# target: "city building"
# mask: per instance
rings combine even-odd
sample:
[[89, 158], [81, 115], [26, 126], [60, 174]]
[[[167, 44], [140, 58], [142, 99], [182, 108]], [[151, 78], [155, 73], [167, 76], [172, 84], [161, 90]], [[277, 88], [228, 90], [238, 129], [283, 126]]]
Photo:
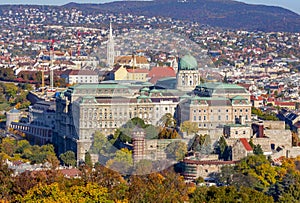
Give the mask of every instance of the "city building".
[[235, 97], [231, 99], [218, 97], [200, 97], [196, 95], [192, 96], [184, 95], [184, 92], [173, 89], [159, 89], [146, 83], [102, 83], [98, 84], [78, 84], [70, 87], [56, 99], [56, 125], [53, 140], [57, 150], [61, 153], [70, 150], [76, 151], [78, 160], [83, 159], [85, 152], [89, 150], [92, 144], [94, 131], [99, 130], [107, 135], [113, 134], [115, 130], [134, 117], [138, 117], [144, 120], [146, 124], [150, 124], [157, 125], [161, 117], [167, 113], [171, 113], [179, 120], [179, 124], [186, 120], [198, 123], [199, 127], [204, 128], [211, 128], [226, 124], [234, 123], [236, 118], [244, 117], [245, 121], [249, 121], [251, 113], [251, 105], [246, 98], [240, 97]]
[[[214, 94], [206, 94], [202, 97], [195, 95], [182, 97], [177, 109], [177, 117], [179, 124], [185, 121], [189, 121], [197, 123], [199, 127], [204, 129], [211, 128], [221, 127], [226, 124], [231, 124], [237, 122], [235, 121], [241, 117], [245, 118], [245, 122], [251, 122], [251, 104], [247, 97], [237, 96], [233, 97], [231, 90], [234, 90], [235, 85], [231, 85], [227, 84], [224, 92], [218, 92], [218, 89], [211, 88], [210, 90], [213, 92], [217, 92], [217, 96], [214, 96]], [[249, 96], [246, 92], [245, 95]], [[244, 91], [242, 87], [241, 91]], [[197, 85], [196, 91], [198, 87]]]
[[253, 150], [248, 141], [246, 138], [239, 138], [232, 147], [232, 160], [235, 161], [240, 160], [245, 157], [246, 157], [251, 154], [253, 154]]
[[151, 88], [141, 85], [126, 85], [114, 83], [102, 83], [98, 84], [78, 84], [71, 87], [60, 95], [56, 100], [56, 126], [53, 141], [59, 153], [62, 153], [68, 150], [72, 150], [76, 152], [79, 160], [84, 158], [85, 152], [89, 150], [91, 146], [94, 132], [98, 129], [106, 135], [113, 134], [116, 129], [123, 125], [132, 118], [137, 117], [141, 118], [148, 124], [156, 125], [160, 118], [167, 113], [175, 114], [177, 104], [178, 104], [180, 92]]
[[233, 166], [238, 162], [234, 161], [223, 161], [219, 160], [215, 157], [211, 158], [211, 157], [206, 158], [206, 157], [202, 158], [195, 156], [190, 156], [192, 157], [187, 157], [182, 161], [183, 165], [183, 169], [182, 176], [183, 174], [185, 180], [189, 181], [193, 181], [197, 179], [199, 177], [207, 178], [216, 173], [217, 173], [221, 172], [221, 168], [225, 166]]
[[196, 86], [200, 84], [200, 77], [198, 68], [198, 64], [196, 60], [193, 56], [189, 54], [190, 55], [185, 55], [184, 57], [180, 59], [180, 61], [177, 74], [177, 89], [181, 90], [182, 91], [190, 91], [194, 90]]
[[150, 64], [148, 60], [145, 56], [131, 55], [126, 55], [124, 56], [119, 56], [115, 58], [115, 64], [118, 64], [125, 67], [129, 67], [137, 69], [150, 69]]
[[26, 138], [28, 139], [31, 144], [43, 145], [52, 142], [52, 135], [55, 128], [56, 113], [55, 108], [55, 102], [47, 101], [39, 101], [34, 104], [34, 105], [29, 107], [29, 111], [27, 119], [23, 119], [18, 122], [12, 122], [10, 126], [12, 128], [20, 131], [26, 134]]
[[[208, 83], [204, 83], [196, 86], [193, 92], [194, 94], [199, 96], [200, 97], [225, 97], [231, 99], [235, 99], [243, 103], [250, 102], [250, 93], [243, 87], [236, 84], [230, 84], [218, 82], [210, 82]], [[244, 101], [245, 100], [246, 100], [248, 101]]]
[[112, 69], [113, 75], [113, 79], [116, 80], [125, 80], [140, 81], [144, 81], [144, 82], [148, 81], [149, 78], [148, 77], [149, 70], [147, 69], [138, 69], [126, 68], [123, 66], [119, 66], [121, 67], [118, 67], [113, 70]]
[[65, 79], [67, 84], [71, 84], [71, 85], [79, 83], [99, 83], [99, 78], [97, 72], [90, 70], [68, 70], [61, 74], [61, 78], [63, 78]]
[[14, 122], [18, 122], [20, 120], [21, 112], [18, 110], [14, 108], [15, 109], [9, 110], [11, 111], [6, 112], [6, 129], [9, 129], [11, 127], [11, 123]]

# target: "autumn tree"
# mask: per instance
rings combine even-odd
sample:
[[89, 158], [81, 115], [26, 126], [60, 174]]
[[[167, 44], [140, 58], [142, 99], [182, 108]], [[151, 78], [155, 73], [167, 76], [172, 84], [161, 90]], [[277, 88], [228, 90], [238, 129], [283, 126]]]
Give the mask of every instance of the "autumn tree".
[[272, 197], [268, 196], [261, 192], [246, 187], [242, 187], [238, 189], [235, 187], [216, 187], [212, 186], [214, 187], [198, 187], [195, 192], [191, 195], [190, 202], [217, 202], [215, 203], [222, 202], [241, 202], [245, 203], [260, 202], [273, 203], [274, 201]]
[[171, 113], [166, 113], [166, 114], [162, 116], [158, 122], [158, 126], [159, 125], [164, 128], [171, 128], [169, 127], [174, 128], [176, 125], [176, 121]]
[[276, 182], [277, 173], [274, 167], [272, 167], [270, 163], [266, 158], [265, 156], [261, 155], [255, 155], [257, 156], [252, 155], [254, 156], [249, 156], [241, 160], [236, 166], [236, 171], [241, 173], [245, 175], [249, 175], [253, 177], [258, 180], [259, 184], [258, 183], [257, 188], [261, 188], [259, 189], [264, 190], [268, 187]]
[[188, 121], [183, 121], [185, 122], [181, 123], [180, 127], [181, 131], [186, 132], [187, 136], [191, 133], [193, 134], [198, 132], [199, 130], [197, 123], [192, 122]]
[[97, 184], [102, 187], [107, 187], [110, 192], [110, 197], [115, 201], [119, 200], [122, 201], [127, 199], [128, 197], [128, 187], [127, 183], [121, 175], [116, 171], [110, 169], [104, 166], [99, 163], [96, 163], [94, 169], [91, 173], [91, 182]]
[[77, 202], [96, 202], [111, 203], [114, 201], [109, 200], [108, 193], [107, 189], [100, 187], [97, 185], [88, 183], [87, 185], [79, 186], [76, 185], [71, 187], [69, 190], [61, 190], [58, 183], [54, 183], [49, 185], [38, 185], [34, 188], [30, 189], [24, 197], [18, 197], [17, 201], [20, 202], [28, 202], [28, 203], [32, 202], [36, 203], [37, 202], [64, 202], [68, 203]]
[[187, 196], [187, 188], [182, 176], [180, 176], [171, 171], [165, 172], [159, 173], [152, 173], [147, 175], [141, 176], [132, 175], [130, 178], [129, 199], [130, 202], [161, 202], [162, 200], [165, 202], [182, 202], [187, 201], [188, 197]]
[[4, 161], [0, 155], [0, 203], [2, 199], [3, 200], [9, 200], [11, 196], [12, 193], [13, 183], [12, 177], [11, 177], [13, 173], [13, 170], [8, 168], [8, 166]]
[[0, 150], [1, 152], [6, 154], [11, 157], [13, 156], [17, 148], [17, 143], [15, 139], [11, 138], [4, 138], [3, 140], [2, 138], [2, 143], [0, 145]]
[[177, 131], [175, 130], [177, 129], [169, 128], [162, 128], [160, 132], [158, 134], [158, 139], [177, 139], [181, 138]]

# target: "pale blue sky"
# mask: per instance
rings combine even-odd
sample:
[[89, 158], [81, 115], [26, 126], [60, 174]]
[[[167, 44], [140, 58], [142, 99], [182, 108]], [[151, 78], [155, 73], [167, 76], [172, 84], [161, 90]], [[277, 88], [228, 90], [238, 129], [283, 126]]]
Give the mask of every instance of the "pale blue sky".
[[[74, 2], [83, 3], [100, 3], [112, 1], [113, 0], [21, 0], [23, 1], [17, 0], [0, 0], [0, 4], [35, 4], [58, 5], [62, 5], [72, 1]], [[236, 0], [239, 1], [248, 3], [259, 4], [271, 5], [280, 6], [289, 9], [300, 14], [300, 1], [298, 0]]]

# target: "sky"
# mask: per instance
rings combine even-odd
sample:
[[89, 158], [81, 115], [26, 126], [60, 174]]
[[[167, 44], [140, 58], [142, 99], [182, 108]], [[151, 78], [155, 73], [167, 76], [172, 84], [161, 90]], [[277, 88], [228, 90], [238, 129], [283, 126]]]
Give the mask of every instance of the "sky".
[[[81, 3], [102, 3], [111, 1], [113, 0], [0, 0], [0, 4], [35, 4], [44, 5], [42, 4], [49, 5], [62, 5], [72, 1], [74, 2]], [[262, 4], [267, 5], [280, 6], [288, 9], [300, 14], [300, 0], [236, 0], [242, 2], [254, 4]]]

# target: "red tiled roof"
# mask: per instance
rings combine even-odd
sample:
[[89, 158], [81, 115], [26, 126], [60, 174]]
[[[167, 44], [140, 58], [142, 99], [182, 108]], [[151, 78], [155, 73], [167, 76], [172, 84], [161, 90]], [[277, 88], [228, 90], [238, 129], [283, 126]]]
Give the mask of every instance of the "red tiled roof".
[[81, 171], [75, 168], [71, 168], [73, 169], [61, 169], [60, 172], [62, 172], [63, 175], [70, 177], [75, 177], [81, 175]]
[[127, 72], [132, 73], [149, 73], [149, 70], [145, 69], [127, 69]]
[[295, 106], [295, 102], [283, 102], [275, 101], [275, 106]]
[[265, 99], [261, 96], [258, 96], [256, 97], [252, 95], [250, 99], [254, 101], [261, 101]]
[[151, 78], [150, 81], [151, 83], [155, 84], [157, 81], [158, 80], [162, 78], [169, 77], [176, 77], [176, 74], [173, 68], [171, 67], [153, 67], [150, 71], [148, 76]]
[[268, 102], [273, 101], [275, 101], [275, 98], [271, 97], [270, 96], [267, 100]]
[[252, 147], [251, 146], [248, 142], [246, 138], [240, 138], [240, 140], [244, 147], [247, 151], [253, 151]]
[[176, 74], [173, 68], [171, 67], [154, 67], [150, 70], [149, 75], [149, 77], [175, 77], [176, 75]]

